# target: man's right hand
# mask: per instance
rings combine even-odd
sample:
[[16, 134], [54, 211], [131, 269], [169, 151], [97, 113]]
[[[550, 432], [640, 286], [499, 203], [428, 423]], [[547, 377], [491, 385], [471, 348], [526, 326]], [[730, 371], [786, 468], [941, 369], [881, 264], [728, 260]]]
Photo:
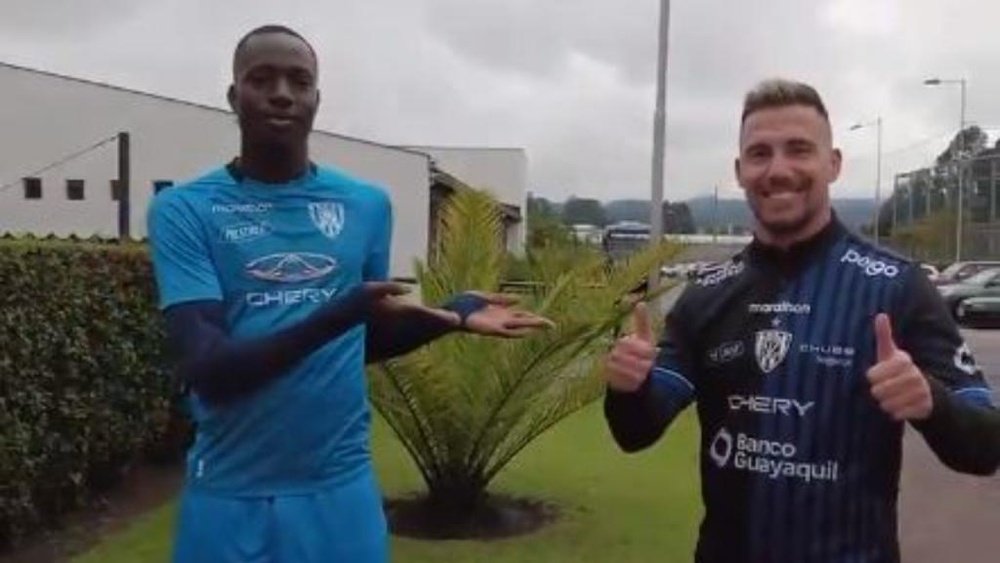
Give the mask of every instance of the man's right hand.
[[643, 385], [653, 367], [658, 351], [655, 344], [649, 312], [647, 306], [643, 301], [635, 305], [632, 315], [634, 332], [619, 339], [605, 361], [604, 378], [611, 389], [621, 392], [635, 392]]

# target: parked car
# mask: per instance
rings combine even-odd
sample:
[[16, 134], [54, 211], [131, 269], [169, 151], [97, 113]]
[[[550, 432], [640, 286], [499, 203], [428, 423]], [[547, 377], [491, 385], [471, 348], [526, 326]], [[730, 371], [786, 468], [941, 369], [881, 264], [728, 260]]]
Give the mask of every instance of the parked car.
[[953, 263], [942, 271], [932, 280], [938, 285], [945, 285], [960, 282], [975, 275], [984, 270], [995, 268], [1000, 268], [1000, 261], [962, 261]]
[[938, 289], [948, 308], [957, 317], [957, 306], [965, 300], [973, 297], [1000, 296], [1000, 268], [995, 268], [982, 271], [960, 282], [938, 286]]
[[963, 300], [956, 306], [955, 315], [958, 322], [963, 326], [981, 328], [1000, 328], [1000, 296], [991, 296], [987, 297], [976, 297]]

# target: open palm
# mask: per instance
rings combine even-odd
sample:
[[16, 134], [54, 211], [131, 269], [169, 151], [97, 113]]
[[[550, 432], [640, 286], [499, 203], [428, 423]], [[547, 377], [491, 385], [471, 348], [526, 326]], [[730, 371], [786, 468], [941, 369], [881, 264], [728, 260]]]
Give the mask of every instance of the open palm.
[[515, 306], [517, 301], [509, 295], [478, 292], [469, 292], [486, 300], [487, 306], [469, 315], [466, 320], [465, 327], [467, 331], [477, 334], [489, 336], [497, 336], [510, 338], [523, 337], [538, 329], [551, 328], [555, 326], [551, 320]]

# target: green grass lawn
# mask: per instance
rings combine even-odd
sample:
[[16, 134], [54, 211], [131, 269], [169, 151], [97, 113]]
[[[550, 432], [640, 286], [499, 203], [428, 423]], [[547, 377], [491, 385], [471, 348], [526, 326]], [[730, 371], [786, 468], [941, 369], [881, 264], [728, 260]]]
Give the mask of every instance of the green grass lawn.
[[[488, 542], [451, 541], [443, 542], [421, 541], [392, 537], [393, 562], [411, 563], [447, 561], [452, 563], [574, 562], [617, 562], [690, 561], [702, 511], [699, 498], [696, 454], [698, 430], [692, 412], [683, 414], [656, 448], [638, 455], [625, 455], [615, 447], [605, 427], [599, 403], [563, 422], [527, 449], [498, 479], [493, 490], [550, 500], [562, 507], [562, 518], [533, 535]], [[172, 504], [142, 518], [118, 535], [110, 538], [74, 563], [122, 563], [167, 562], [175, 508]], [[389, 496], [421, 489], [418, 474], [384, 422], [374, 427], [373, 444], [377, 467], [383, 487]]]

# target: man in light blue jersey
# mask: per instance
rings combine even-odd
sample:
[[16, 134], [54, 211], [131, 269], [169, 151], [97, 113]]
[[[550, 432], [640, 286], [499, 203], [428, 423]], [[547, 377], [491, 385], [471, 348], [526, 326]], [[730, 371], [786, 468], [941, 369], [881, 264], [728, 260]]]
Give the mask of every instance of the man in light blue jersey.
[[181, 379], [189, 387], [197, 435], [188, 460], [187, 483], [181, 506], [173, 560], [184, 563], [273, 563], [386, 562], [387, 530], [369, 451], [370, 414], [364, 377], [364, 363], [401, 354], [457, 329], [503, 337], [518, 337], [549, 324], [545, 319], [515, 308], [503, 297], [465, 292], [439, 309], [412, 304], [397, 298], [406, 288], [387, 281], [392, 221], [391, 203], [383, 190], [339, 171], [310, 163], [307, 142], [319, 101], [316, 55], [299, 34], [282, 26], [267, 26], [248, 32], [235, 49], [229, 101], [240, 122], [241, 148], [237, 160], [192, 182], [158, 194], [149, 212], [149, 234], [160, 297]]

